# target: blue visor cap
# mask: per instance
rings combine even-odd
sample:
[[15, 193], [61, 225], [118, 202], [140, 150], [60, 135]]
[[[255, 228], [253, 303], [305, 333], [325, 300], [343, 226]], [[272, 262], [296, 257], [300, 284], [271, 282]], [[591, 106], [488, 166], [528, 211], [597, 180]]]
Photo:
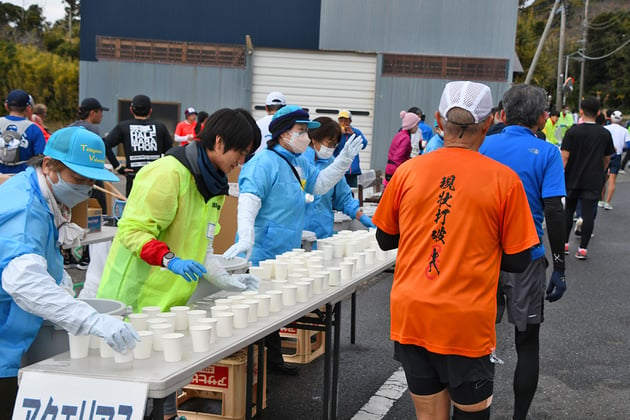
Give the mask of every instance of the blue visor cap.
[[102, 139], [97, 135], [82, 127], [65, 127], [56, 131], [51, 136], [44, 149], [44, 155], [60, 161], [70, 169], [80, 175], [90, 179], [114, 182], [119, 181], [118, 177], [104, 167], [105, 159], [105, 145]]
[[316, 121], [311, 121], [309, 118], [309, 113], [301, 107], [294, 105], [287, 105], [279, 110], [275, 113], [269, 126], [269, 130], [272, 136], [272, 139], [275, 139], [285, 132], [291, 129], [296, 124], [306, 124], [308, 129], [316, 128], [320, 127], [320, 123]]

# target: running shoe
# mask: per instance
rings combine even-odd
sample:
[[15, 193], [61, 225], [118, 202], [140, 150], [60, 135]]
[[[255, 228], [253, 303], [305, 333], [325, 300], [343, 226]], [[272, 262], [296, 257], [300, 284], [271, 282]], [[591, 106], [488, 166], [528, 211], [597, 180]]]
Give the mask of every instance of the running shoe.
[[576, 236], [581, 236], [581, 228], [583, 223], [583, 219], [581, 217], [577, 219], [575, 228], [574, 232]]
[[610, 203], [606, 202], [604, 204], [604, 209], [607, 210], [613, 210], [613, 206]]
[[567, 255], [569, 254], [569, 243], [565, 243], [564, 250], [564, 254]]
[[90, 261], [89, 257], [85, 258], [84, 256], [76, 265], [76, 269], [77, 268], [84, 271], [87, 270]]
[[67, 251], [63, 253], [64, 261], [64, 268], [72, 268], [76, 267], [79, 262], [70, 251]]
[[587, 250], [583, 248], [578, 248], [578, 250], [575, 256], [578, 259], [583, 260], [587, 259]]
[[598, 207], [603, 208], [604, 208], [605, 204], [605, 202], [603, 201], [598, 201]]

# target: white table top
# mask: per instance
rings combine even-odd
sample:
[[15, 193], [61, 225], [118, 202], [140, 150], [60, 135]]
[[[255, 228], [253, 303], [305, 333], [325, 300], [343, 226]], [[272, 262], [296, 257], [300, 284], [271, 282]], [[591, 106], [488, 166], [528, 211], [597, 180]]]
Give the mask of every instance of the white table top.
[[[68, 351], [19, 370], [19, 379], [24, 371], [55, 373], [102, 379], [110, 379], [144, 383], [148, 384], [148, 397], [153, 398], [164, 398], [189, 383], [196, 372], [225, 358], [245, 347], [258, 341], [272, 332], [294, 321], [327, 303], [336, 303], [355, 291], [362, 282], [380, 273], [394, 264], [396, 257], [390, 254], [385, 261], [377, 261], [372, 265], [357, 273], [352, 280], [344, 282], [339, 286], [329, 288], [320, 294], [310, 297], [308, 301], [291, 306], [285, 306], [279, 311], [248, 325], [245, 329], [233, 329], [233, 336], [225, 338], [217, 338], [210, 351], [205, 353], [193, 353], [190, 335], [185, 334], [183, 358], [180, 362], [168, 363], [164, 362], [162, 352], [153, 352], [153, 356], [149, 359], [116, 364], [113, 359], [102, 359], [98, 353], [98, 349], [91, 349], [88, 357], [83, 359], [70, 359]], [[215, 299], [232, 293], [221, 292], [196, 302], [195, 307], [209, 310]], [[261, 292], [271, 289], [271, 281], [261, 281]], [[328, 266], [337, 266], [340, 260], [336, 260]]]
[[85, 238], [81, 241], [81, 245], [86, 245], [113, 240], [114, 237], [117, 231], [117, 227], [111, 226], [102, 226], [100, 232], [91, 232], [87, 234]]

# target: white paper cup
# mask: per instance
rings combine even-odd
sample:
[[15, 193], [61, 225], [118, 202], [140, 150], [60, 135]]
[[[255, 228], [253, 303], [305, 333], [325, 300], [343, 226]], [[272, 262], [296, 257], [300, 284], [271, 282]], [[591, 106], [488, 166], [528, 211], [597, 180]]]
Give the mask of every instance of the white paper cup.
[[150, 318], [155, 316], [156, 315], [161, 312], [161, 308], [158, 306], [146, 306], [141, 309], [142, 314], [143, 313], [144, 313], [148, 314]]
[[272, 280], [272, 289], [275, 290], [282, 290], [283, 286], [285, 286], [288, 282], [288, 280], [279, 280], [275, 279], [277, 280]]
[[218, 312], [213, 316], [217, 321], [217, 337], [230, 337], [232, 334], [234, 313], [230, 312]]
[[365, 260], [366, 266], [370, 266], [374, 264], [376, 261], [376, 249], [370, 248], [364, 250], [365, 256]]
[[269, 316], [271, 297], [269, 294], [259, 294], [255, 296], [254, 295], [254, 299], [258, 301], [258, 309], [257, 314], [259, 318], [261, 317], [265, 317]]
[[70, 356], [73, 359], [78, 359], [85, 358], [89, 355], [90, 335], [82, 335], [76, 336], [68, 333]]
[[322, 264], [317, 264], [315, 265], [310, 265], [309, 268], [309, 277], [322, 271], [324, 268]]
[[150, 358], [152, 354], [153, 338], [154, 332], [145, 330], [136, 331], [140, 337], [140, 341], [138, 342], [133, 350], [133, 355], [134, 359], [140, 359], [138, 360], [146, 359]]
[[212, 317], [216, 318], [215, 314], [219, 312], [231, 312], [231, 306], [225, 305], [216, 305], [211, 308], [211, 313]]
[[107, 344], [103, 338], [99, 338], [99, 354], [101, 358], [113, 358], [114, 356], [114, 350]]
[[272, 313], [278, 312], [282, 309], [283, 303], [282, 298], [283, 294], [283, 290], [271, 290], [266, 292], [266, 294], [270, 296], [269, 312]]
[[304, 253], [305, 251], [305, 249], [301, 248], [294, 248], [290, 251], [292, 252], [299, 253]]
[[190, 327], [190, 332], [192, 344], [192, 351], [196, 353], [203, 352], [208, 352], [211, 347], [212, 325], [202, 325], [200, 324]]
[[151, 330], [152, 325], [161, 324], [162, 324], [166, 323], [170, 325], [167, 320], [159, 318], [149, 318], [146, 322], [146, 330]]
[[172, 325], [167, 323], [162, 323], [158, 324], [149, 324], [150, 331], [154, 332], [153, 339], [153, 350], [158, 351], [163, 351], [162, 338], [163, 335], [174, 332], [174, 329]]
[[192, 309], [188, 306], [174, 306], [170, 308], [170, 312], [174, 313], [176, 314], [175, 327], [176, 331], [182, 331], [188, 329], [188, 320], [187, 313]]
[[296, 286], [296, 299], [295, 297], [296, 302], [305, 302], [309, 299], [308, 298], [310, 283], [304, 281], [300, 281], [293, 284]]
[[343, 283], [343, 281], [348, 281], [352, 279], [352, 275], [354, 264], [354, 262], [344, 262], [340, 263], [339, 268], [341, 269], [340, 274], [340, 279]]
[[357, 262], [356, 267], [356, 271], [359, 272], [365, 269], [366, 263], [366, 254], [363, 252], [355, 252], [354, 257], [354, 259], [355, 257]]
[[149, 315], [146, 313], [132, 313], [128, 315], [128, 319], [129, 321], [136, 331], [147, 330], [147, 320], [149, 319]]
[[100, 337], [92, 335], [90, 335], [90, 339], [89, 346], [90, 349], [98, 349], [100, 344]]
[[245, 291], [241, 292], [241, 295], [245, 296], [248, 300], [249, 299], [256, 296], [260, 292], [253, 290], [247, 290], [249, 291]]
[[232, 305], [236, 303], [242, 303], [242, 301], [246, 299], [246, 297], [240, 294], [236, 295], [232, 295], [227, 297], [227, 298], [230, 302], [230, 305]]
[[331, 245], [324, 245], [320, 248], [318, 247], [323, 253], [323, 260], [326, 261], [330, 261], [333, 259], [333, 255], [334, 247]]
[[276, 261], [275, 266], [275, 274], [274, 278], [277, 280], [286, 280], [288, 275], [289, 265], [288, 263], [284, 262]]
[[341, 258], [344, 256], [345, 248], [345, 243], [341, 241], [337, 241], [333, 243], [333, 258]]
[[295, 285], [285, 285], [282, 289], [283, 294], [282, 295], [282, 302], [284, 306], [292, 306], [296, 304], [297, 286]]
[[302, 280], [305, 276], [303, 273], [292, 273], [288, 275], [288, 279], [287, 280], [289, 284], [294, 284], [294, 283]]
[[258, 311], [259, 301], [255, 299], [245, 299], [242, 304], [249, 306], [248, 319], [248, 323], [253, 323], [257, 322], [258, 318]]
[[198, 325], [206, 326], [205, 325], [212, 327], [211, 332], [211, 336], [210, 343], [215, 343], [217, 338], [217, 319], [215, 318], [202, 318], [198, 320]]
[[244, 304], [233, 304], [230, 311], [234, 313], [233, 321], [233, 325], [235, 329], [239, 329], [246, 328], [248, 324], [249, 310], [249, 306]]
[[182, 357], [183, 343], [184, 334], [180, 333], [167, 333], [162, 336], [162, 341], [164, 352], [164, 360], [167, 362], [176, 362], [181, 361]]
[[127, 350], [126, 353], [116, 352], [114, 352], [114, 359], [115, 363], [125, 363], [132, 362], [134, 358], [134, 355], [132, 350]]
[[229, 306], [233, 303], [232, 302], [230, 299], [224, 298], [219, 298], [214, 300], [214, 304], [215, 306], [220, 305], [225, 305]]
[[358, 243], [355, 241], [347, 241], [345, 244], [345, 253], [344, 255], [348, 257], [353, 256], [354, 253], [358, 251]]
[[264, 260], [259, 262], [259, 266], [264, 269], [263, 270], [262, 277], [260, 278], [267, 280], [272, 279], [275, 274], [275, 261], [273, 260]]
[[249, 267], [249, 274], [257, 277], [261, 279], [263, 279], [264, 278], [265, 270], [263, 267], [259, 267], [251, 266], [253, 267]]
[[319, 272], [316, 274], [323, 277], [322, 286], [322, 291], [326, 290], [329, 288], [329, 284], [330, 272], [326, 270], [324, 270]]
[[323, 290], [324, 275], [318, 273], [320, 273], [319, 271], [317, 274], [313, 274], [311, 277], [312, 281], [313, 279], [312, 288], [312, 294], [315, 295], [321, 294]]
[[289, 268], [289, 274], [296, 273], [296, 270], [305, 269], [306, 269], [306, 265], [304, 261], [299, 260], [296, 258], [290, 263]]
[[328, 268], [329, 276], [329, 280], [328, 282], [329, 286], [339, 286], [341, 277], [341, 268], [337, 267], [330, 267], [332, 268]]
[[156, 315], [156, 319], [161, 319], [168, 323], [172, 325], [174, 330], [176, 329], [177, 319], [177, 314], [173, 312], [163, 312]]

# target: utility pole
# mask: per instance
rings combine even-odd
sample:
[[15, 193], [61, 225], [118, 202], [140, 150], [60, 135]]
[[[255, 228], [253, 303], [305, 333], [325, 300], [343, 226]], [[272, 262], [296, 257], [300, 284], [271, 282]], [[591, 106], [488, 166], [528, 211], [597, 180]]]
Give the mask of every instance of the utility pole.
[[543, 45], [548, 35], [557, 7], [561, 0], [555, 0], [545, 28], [537, 47], [534, 57], [530, 66], [524, 83], [529, 84], [533, 76], [537, 62], [542, 51]]
[[560, 34], [559, 41], [558, 64], [558, 74], [556, 88], [556, 110], [560, 111], [562, 106], [562, 102], [563, 90], [562, 90], [564, 79], [566, 79], [568, 75], [565, 73], [563, 76], [562, 70], [564, 51], [564, 39], [565, 35], [566, 15], [566, 9], [564, 0], [561, 0], [564, 2], [560, 8], [561, 16]]
[[589, 0], [585, 0], [585, 9], [583, 27], [583, 37], [582, 41], [583, 43], [581, 51], [581, 57], [580, 82], [578, 104], [578, 110], [581, 109], [581, 104], [583, 96], [584, 88], [584, 76], [585, 70], [587, 37], [588, 23], [588, 8]]

